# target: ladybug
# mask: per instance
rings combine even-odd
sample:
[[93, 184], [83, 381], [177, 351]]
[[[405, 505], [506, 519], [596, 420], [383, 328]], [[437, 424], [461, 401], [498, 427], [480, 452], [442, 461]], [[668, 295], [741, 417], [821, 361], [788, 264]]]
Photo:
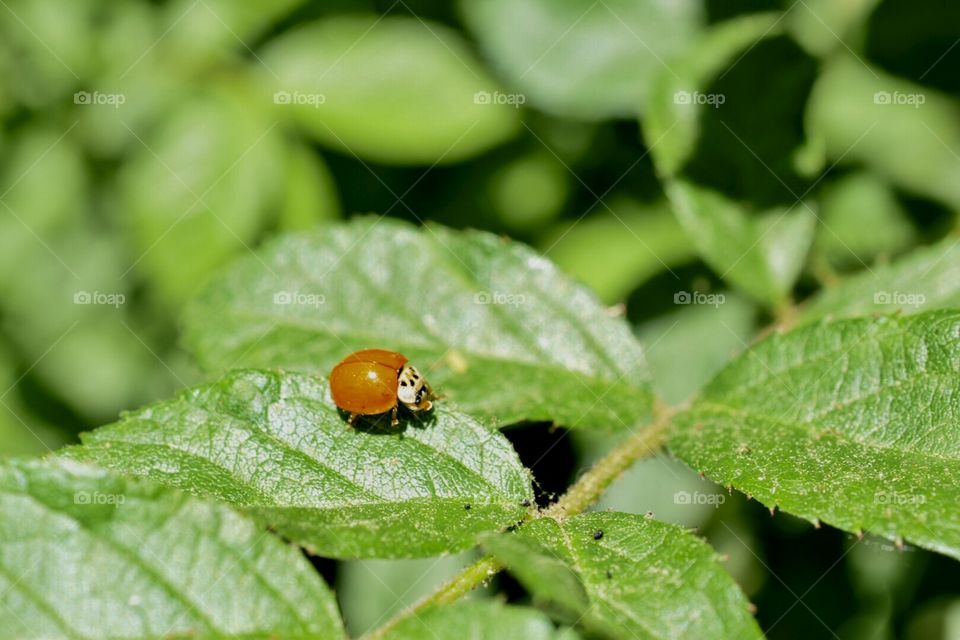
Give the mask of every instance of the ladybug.
[[391, 412], [391, 427], [398, 424], [397, 414], [400, 403], [412, 412], [427, 411], [432, 408], [433, 392], [423, 375], [401, 353], [379, 349], [365, 349], [350, 354], [333, 368], [329, 377], [331, 395], [337, 407], [349, 413], [349, 424], [353, 425], [358, 416], [377, 415]]

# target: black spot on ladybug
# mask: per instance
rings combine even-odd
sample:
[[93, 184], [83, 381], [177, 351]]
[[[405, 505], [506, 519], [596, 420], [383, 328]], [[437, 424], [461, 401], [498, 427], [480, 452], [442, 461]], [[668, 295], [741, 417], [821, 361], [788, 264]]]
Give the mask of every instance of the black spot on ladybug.
[[593, 533], [593, 536], [594, 540], [601, 540], [604, 534], [602, 530], [598, 530]]
[[400, 386], [407, 386], [407, 384], [406, 380], [401, 380], [400, 382]]
[[471, 509], [471, 505], [469, 504], [464, 504], [464, 508], [465, 510], [469, 510]]

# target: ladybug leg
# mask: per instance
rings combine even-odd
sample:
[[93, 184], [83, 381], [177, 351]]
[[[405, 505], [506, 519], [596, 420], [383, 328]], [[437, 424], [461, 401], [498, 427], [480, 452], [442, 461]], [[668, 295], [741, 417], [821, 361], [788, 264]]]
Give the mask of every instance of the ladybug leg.
[[391, 426], [396, 427], [399, 423], [398, 416], [397, 418], [398, 412], [398, 407], [396, 404], [391, 411]]
[[355, 425], [358, 415], [354, 413], [350, 413], [349, 416], [348, 420], [348, 424], [351, 428]]

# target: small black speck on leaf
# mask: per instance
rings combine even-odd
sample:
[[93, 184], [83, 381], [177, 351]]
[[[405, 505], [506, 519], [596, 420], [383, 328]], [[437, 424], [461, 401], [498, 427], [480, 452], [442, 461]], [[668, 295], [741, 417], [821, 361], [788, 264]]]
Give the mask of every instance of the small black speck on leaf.
[[602, 530], [598, 530], [594, 532], [593, 536], [594, 540], [598, 540], [602, 539], [603, 535], [604, 535]]
[[521, 503], [521, 506], [525, 507], [529, 507], [531, 506], [531, 502], [528, 498]]
[[607, 579], [611, 579], [613, 576], [612, 571], [608, 569], [607, 571], [606, 569], [606, 575]]
[[465, 510], [469, 510], [471, 509], [471, 505], [469, 504], [464, 504], [464, 508]]

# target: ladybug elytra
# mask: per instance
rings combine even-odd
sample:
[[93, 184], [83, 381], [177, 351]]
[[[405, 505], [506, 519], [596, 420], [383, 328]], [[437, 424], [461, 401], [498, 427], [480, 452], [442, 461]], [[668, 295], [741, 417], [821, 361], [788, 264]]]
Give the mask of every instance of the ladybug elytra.
[[390, 412], [392, 427], [398, 424], [397, 412], [400, 403], [412, 412], [431, 410], [434, 396], [431, 388], [421, 373], [400, 353], [379, 349], [366, 349], [350, 354], [334, 367], [330, 375], [330, 391], [336, 406], [349, 413], [349, 424], [353, 424], [358, 416], [376, 415]]

